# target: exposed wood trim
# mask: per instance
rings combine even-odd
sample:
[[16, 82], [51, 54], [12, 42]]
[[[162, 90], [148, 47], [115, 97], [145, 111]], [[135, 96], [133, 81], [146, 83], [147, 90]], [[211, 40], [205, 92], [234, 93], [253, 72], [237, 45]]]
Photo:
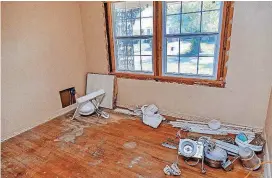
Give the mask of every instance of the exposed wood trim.
[[231, 23], [233, 15], [233, 11], [232, 2], [226, 1], [228, 2], [224, 2], [224, 6], [223, 13], [221, 33], [220, 48], [218, 64], [217, 80], [220, 81], [225, 81], [227, 70], [226, 63], [228, 60], [228, 51], [230, 47], [230, 39], [231, 33], [232, 23]]
[[160, 2], [158, 1], [155, 8], [156, 13], [154, 17], [155, 17], [156, 21], [156, 33], [157, 37], [156, 46], [157, 47], [156, 52], [157, 53], [156, 57], [156, 69], [157, 69], [155, 73], [156, 75], [154, 76], [162, 76], [162, 44], [162, 2]]
[[111, 51], [110, 53], [111, 49], [109, 40], [109, 30], [108, 32], [109, 27], [108, 20], [107, 21], [108, 15], [108, 13], [107, 8], [108, 4], [104, 2], [103, 1], [102, 6], [104, 10], [103, 17], [105, 20], [104, 25], [105, 41], [106, 39], [105, 45], [107, 46], [105, 46], [107, 50], [107, 54], [108, 66], [108, 73], [112, 72], [111, 70], [112, 66], [111, 68], [112, 64], [111, 57], [110, 58]]
[[129, 73], [115, 72], [116, 73], [111, 73], [111, 75], [115, 75], [116, 76], [119, 78], [128, 78], [133, 79], [148, 80], [152, 80], [156, 77], [154, 75], [150, 74], [151, 75], [145, 74], [139, 74], [133, 73]]
[[234, 8], [234, 2], [229, 2], [229, 8], [227, 20], [226, 27], [227, 34], [225, 39], [224, 39], [226, 43], [226, 50], [224, 56], [224, 66], [221, 67], [224, 67], [224, 71], [222, 75], [222, 77], [224, 81], [226, 80], [227, 70], [227, 63], [229, 59], [230, 42], [231, 40], [232, 24]]
[[154, 1], [153, 4], [154, 9], [153, 12], [153, 65], [154, 75], [120, 72], [116, 72], [115, 58], [114, 53], [114, 44], [112, 23], [111, 6], [111, 2], [107, 2], [107, 16], [109, 35], [110, 52], [111, 64], [111, 74], [123, 78], [128, 78], [144, 80], [153, 80], [165, 82], [169, 82], [182, 83], [194, 85], [194, 84], [211, 86], [220, 87], [225, 87], [225, 81], [227, 70], [226, 62], [228, 61], [228, 51], [230, 48], [230, 40], [232, 24], [233, 10], [233, 2], [224, 2], [222, 22], [221, 35], [219, 54], [218, 63], [217, 76], [216, 80], [189, 78], [178, 77], [164, 76], [162, 74], [163, 61], [162, 60], [162, 13], [162, 2], [158, 1]]
[[117, 71], [116, 70], [115, 55], [114, 50], [114, 41], [113, 34], [112, 21], [112, 17], [111, 13], [112, 15], [111, 5], [112, 3], [111, 2], [107, 2], [107, 15], [106, 19], [107, 17], [108, 28], [109, 34], [108, 32], [109, 37], [110, 53], [111, 66], [111, 70], [109, 71], [113, 72]]
[[195, 85], [203, 85], [213, 87], [218, 87], [222, 88], [226, 85], [225, 84], [223, 81], [211, 80], [207, 79], [191, 78], [185, 78], [169, 76], [159, 76], [161, 77], [156, 77], [157, 80], [163, 82], [178, 83], [182, 84]]
[[183, 78], [171, 76], [157, 76], [144, 74], [126, 73], [111, 73], [111, 75], [115, 75], [118, 78], [136, 79], [139, 80], [154, 80], [160, 82], [177, 83], [181, 84], [196, 85], [202, 85], [206, 86], [215, 87], [224, 88], [225, 84], [225, 82], [223, 81], [211, 80], [207, 79], [191, 78]]

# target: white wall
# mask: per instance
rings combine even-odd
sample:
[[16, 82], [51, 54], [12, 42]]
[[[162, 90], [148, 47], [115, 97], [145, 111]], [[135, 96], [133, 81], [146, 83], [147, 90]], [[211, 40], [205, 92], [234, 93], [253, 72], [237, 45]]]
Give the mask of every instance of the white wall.
[[[130, 107], [150, 103], [154, 103], [165, 113], [176, 116], [189, 115], [216, 118], [226, 122], [251, 126], [262, 127], [264, 126], [272, 76], [272, 72], [271, 68], [272, 64], [272, 25], [271, 21], [272, 17], [272, 2], [236, 2], [234, 7], [233, 28], [231, 41], [230, 58], [228, 64], [228, 71], [226, 88], [215, 88], [200, 86], [194, 86], [138, 80], [126, 79], [118, 79], [118, 96], [117, 103], [119, 106]], [[99, 3], [88, 2], [89, 6], [88, 10], [88, 14], [94, 18], [104, 13]], [[103, 45], [99, 43], [105, 39], [100, 36], [93, 36], [91, 42], [94, 46], [98, 42], [96, 53], [104, 53]], [[93, 58], [90, 51], [92, 49], [86, 48], [87, 53], [90, 52], [90, 59], [94, 64], [104, 63], [108, 60], [105, 58]], [[93, 21], [93, 25], [97, 25], [101, 26], [104, 22], [100, 20]], [[108, 69], [102, 69], [98, 71], [90, 70], [87, 72], [93, 72], [106, 73]], [[93, 29], [89, 29], [88, 33], [93, 33]]]
[[1, 38], [2, 42], [2, 99], [1, 97], [2, 113], [1, 117], [2, 125], [2, 140], [10, 137], [49, 119], [62, 108], [58, 91], [74, 86], [81, 95], [85, 92], [86, 61], [79, 5], [75, 2], [2, 2], [2, 34]]
[[[2, 13], [2, 80], [1, 117], [2, 139], [6, 139], [13, 135], [45, 121], [57, 112], [61, 107], [59, 91], [68, 87], [75, 86], [79, 93], [83, 95], [85, 88], [85, 72], [108, 73], [108, 67], [104, 20], [103, 16], [104, 10], [101, 2], [83, 2], [80, 7], [77, 2], [3, 2], [1, 7]], [[150, 103], [157, 104], [162, 112], [177, 116], [188, 115], [216, 118], [232, 123], [252, 126], [263, 127], [265, 121], [270, 89], [272, 82], [272, 49], [272, 22], [272, 2], [236, 2], [234, 10], [233, 32], [232, 36], [226, 88], [215, 88], [200, 86], [196, 86], [126, 79], [118, 79], [118, 105], [128, 107]]]
[[[87, 70], [90, 72], [107, 74], [109, 66], [107, 48], [107, 40], [105, 37], [106, 33], [105, 22], [105, 18], [104, 13], [100, 13], [104, 11], [103, 3], [99, 2], [91, 2], [85, 1], [87, 2], [80, 2], [81, 17], [83, 29], [84, 39], [85, 44], [86, 52], [87, 66]], [[96, 39], [100, 39], [101, 40], [96, 40]]]

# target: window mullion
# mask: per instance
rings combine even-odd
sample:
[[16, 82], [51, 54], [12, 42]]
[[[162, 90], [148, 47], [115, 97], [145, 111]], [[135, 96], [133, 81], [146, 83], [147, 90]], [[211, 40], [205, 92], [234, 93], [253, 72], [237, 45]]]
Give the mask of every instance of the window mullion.
[[[140, 2], [139, 1], [140, 5], [140, 35], [142, 35], [142, 20], [141, 13], [142, 7], [141, 9], [142, 6]], [[140, 38], [140, 60], [141, 72], [143, 70], [142, 67], [142, 58], [141, 53], [142, 49], [141, 51], [141, 45], [142, 41]]]
[[155, 55], [153, 55], [153, 62], [154, 68], [153, 66], [154, 72], [154, 76], [162, 76], [162, 66], [163, 68], [162, 59], [162, 42], [163, 38], [162, 31], [163, 26], [162, 23], [163, 8], [162, 3], [164, 2], [154, 1], [153, 5], [154, 9], [153, 16], [154, 20], [153, 33], [153, 47], [152, 47]]
[[[125, 56], [124, 56], [126, 63], [126, 70], [130, 69], [128, 67], [128, 45], [126, 42], [127, 45], [125, 47]], [[127, 18], [125, 18], [126, 22], [126, 29], [125, 27], [126, 31], [126, 36], [128, 36], [127, 27], [128, 27], [127, 24], [127, 20], [128, 22]], [[127, 4], [125, 1], [125, 15], [127, 12]]]
[[[178, 57], [179, 55], [178, 66], [178, 73], [180, 73], [180, 64], [181, 60], [180, 55], [180, 46], [181, 40], [180, 39], [182, 38], [179, 37], [179, 51], [178, 49], [179, 52]], [[180, 25], [179, 23], [180, 29], [180, 33], [181, 35], [181, 31], [182, 27], [181, 29], [182, 19], [182, 1], [179, 3], [181, 3], [180, 14]]]
[[[199, 72], [199, 57], [200, 49], [201, 37], [199, 37], [198, 50], [197, 65], [197, 75]], [[201, 1], [201, 9], [200, 24], [200, 34], [202, 30], [202, 15], [203, 5], [203, 1]]]

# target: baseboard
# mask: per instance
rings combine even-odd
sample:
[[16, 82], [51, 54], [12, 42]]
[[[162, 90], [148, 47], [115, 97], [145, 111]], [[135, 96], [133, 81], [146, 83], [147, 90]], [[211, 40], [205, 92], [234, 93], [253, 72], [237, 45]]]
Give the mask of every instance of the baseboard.
[[64, 108], [62, 108], [55, 112], [52, 116], [45, 120], [41, 121], [41, 122], [34, 125], [28, 128], [24, 129], [22, 129], [22, 130], [18, 132], [14, 132], [11, 136], [8, 137], [3, 139], [1, 137], [1, 142], [3, 142], [22, 133], [27, 131], [31, 129], [47, 122], [55, 118], [71, 111], [75, 109], [76, 109], [77, 105], [76, 103], [74, 104], [73, 104]]
[[[264, 177], [267, 178], [272, 178], [272, 164], [268, 164], [264, 165]], [[272, 161], [272, 160], [270, 160], [269, 156], [269, 152], [268, 145], [266, 142], [265, 146], [264, 150], [265, 150], [264, 160], [266, 161]], [[263, 134], [265, 140], [267, 140], [266, 132], [265, 128]]]
[[52, 119], [62, 115], [75, 109], [76, 109], [77, 105], [76, 103], [74, 104], [73, 104], [64, 108], [61, 109], [55, 112], [50, 118], [52, 118]]

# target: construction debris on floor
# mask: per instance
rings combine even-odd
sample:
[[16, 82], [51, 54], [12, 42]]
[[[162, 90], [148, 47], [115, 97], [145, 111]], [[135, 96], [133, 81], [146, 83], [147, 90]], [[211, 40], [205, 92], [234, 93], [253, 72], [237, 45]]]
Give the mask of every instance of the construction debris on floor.
[[106, 119], [109, 118], [109, 114], [101, 110], [99, 107], [104, 98], [104, 97], [106, 94], [104, 90], [102, 89], [95, 91], [84, 96], [80, 97], [76, 99], [77, 107], [75, 112], [72, 118], [73, 119], [76, 117], [78, 117], [78, 113], [81, 115], [87, 116], [92, 114], [95, 113], [99, 116], [101, 116]]
[[[184, 157], [184, 163], [190, 166], [195, 166], [201, 163], [201, 173], [205, 174], [206, 172], [205, 165], [214, 168], [221, 168], [226, 171], [232, 171], [234, 168], [234, 162], [239, 159], [244, 168], [251, 171], [258, 170], [261, 165], [261, 159], [255, 154], [262, 152], [265, 141], [261, 135], [261, 131], [257, 129], [247, 128], [247, 127], [224, 124], [217, 120], [212, 120], [208, 123], [202, 122], [182, 120], [177, 120], [175, 121], [170, 121], [169, 124], [180, 129], [177, 133], [175, 139], [169, 138], [162, 142], [162, 146], [170, 149], [177, 150], [177, 160], [171, 165], [166, 165], [163, 170], [166, 175], [178, 176], [182, 174], [182, 170], [179, 169], [178, 158], [180, 156]], [[153, 104], [149, 105], [143, 105], [142, 107], [132, 110], [118, 108], [113, 111], [135, 117], [140, 117], [143, 123], [153, 128], [157, 128], [165, 118], [159, 114], [159, 110], [157, 106]], [[69, 132], [58, 138], [56, 141], [74, 142], [75, 138], [83, 134], [83, 127], [79, 127], [78, 125], [72, 125]], [[88, 103], [88, 102], [96, 104], [94, 108], [93, 107], [94, 112], [98, 111], [99, 104], [99, 100], [91, 101], [95, 98], [104, 94], [103, 90], [101, 90], [80, 98], [76, 101], [79, 103]], [[138, 145], [134, 142], [128, 142], [122, 146], [127, 149], [133, 149]], [[140, 160], [137, 159], [131, 162], [131, 166], [135, 162]]]
[[144, 124], [148, 125], [154, 128], [157, 128], [164, 119], [165, 121], [165, 118], [161, 115], [158, 113], [158, 107], [153, 104], [149, 105], [145, 105], [141, 107], [142, 115], [142, 119]]
[[166, 175], [170, 175], [177, 176], [181, 175], [181, 172], [177, 165], [177, 163], [173, 163], [171, 166], [167, 165], [165, 167], [163, 170]]
[[[180, 129], [177, 133], [177, 138], [179, 138], [179, 143], [175, 142], [175, 140], [168, 138], [166, 141], [162, 142], [162, 146], [171, 149], [178, 150], [177, 155], [185, 158], [184, 160], [187, 165], [194, 166], [201, 162], [201, 173], [206, 173], [205, 164], [213, 168], [221, 168], [226, 171], [230, 171], [234, 169], [234, 162], [239, 159], [240, 159], [243, 166], [247, 169], [252, 171], [260, 168], [261, 163], [261, 159], [256, 156], [255, 152], [262, 152], [265, 141], [261, 135], [261, 130], [240, 126], [224, 124], [217, 120], [212, 120], [207, 123], [197, 121], [177, 120], [175, 121], [170, 121], [169, 124]], [[158, 107], [153, 104], [151, 105], [145, 105], [138, 109], [133, 110], [120, 109], [116, 109], [117, 112], [134, 116], [141, 116], [143, 123], [156, 129], [165, 118], [158, 113]], [[170, 166], [168, 164], [163, 170], [166, 175], [180, 175], [181, 173], [178, 167], [178, 163], [177, 161]]]
[[165, 120], [165, 119], [160, 113], [159, 115], [159, 110], [157, 106], [153, 104], [149, 105], [143, 105], [142, 107], [130, 110], [126, 109], [122, 109], [118, 108], [114, 110], [115, 112], [129, 115], [134, 116], [138, 116], [142, 118], [143, 123], [153, 128], [158, 128], [158, 127], [163, 120]]
[[[203, 122], [180, 120], [170, 121], [169, 124], [180, 129], [177, 133], [177, 137], [179, 140], [178, 146], [173, 143], [163, 142], [162, 146], [172, 149], [178, 149], [178, 155], [183, 156], [186, 164], [191, 166], [195, 166], [201, 161], [201, 173], [207, 173], [204, 167], [204, 163], [213, 168], [222, 168], [226, 171], [230, 171], [234, 169], [234, 162], [239, 158], [244, 168], [251, 171], [258, 170], [261, 165], [261, 159], [254, 152], [258, 153], [262, 152], [265, 141], [261, 135], [261, 131], [257, 129], [247, 128], [247, 127], [222, 124], [217, 120], [212, 120], [207, 123]], [[164, 168], [165, 175], [175, 175], [169, 173], [169, 166]]]

